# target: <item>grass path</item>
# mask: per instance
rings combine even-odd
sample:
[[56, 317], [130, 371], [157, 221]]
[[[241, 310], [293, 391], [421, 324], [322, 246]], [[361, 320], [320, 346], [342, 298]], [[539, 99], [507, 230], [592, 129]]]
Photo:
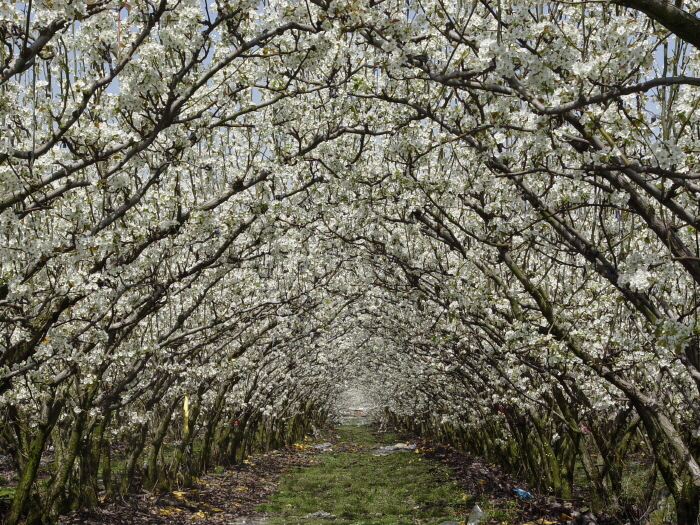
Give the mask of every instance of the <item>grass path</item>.
[[[316, 525], [332, 523], [336, 525], [436, 525], [444, 521], [464, 519], [465, 507], [462, 491], [446, 466], [423, 459], [413, 451], [397, 451], [385, 456], [375, 456], [378, 450], [371, 448], [380, 445], [392, 445], [398, 442], [394, 434], [373, 434], [366, 425], [347, 424], [337, 428], [332, 452], [316, 455], [311, 466], [292, 469], [284, 474], [277, 490], [268, 501], [256, 509], [271, 516], [265, 521], [269, 525]], [[333, 515], [334, 518], [309, 516], [320, 511]]]

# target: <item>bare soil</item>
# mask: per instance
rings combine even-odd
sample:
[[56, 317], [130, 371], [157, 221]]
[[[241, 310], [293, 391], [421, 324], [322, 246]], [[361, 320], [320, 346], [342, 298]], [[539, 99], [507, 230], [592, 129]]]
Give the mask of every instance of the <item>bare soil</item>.
[[133, 525], [139, 524], [157, 525], [186, 524], [216, 525], [243, 522], [243, 518], [260, 514], [253, 511], [254, 507], [265, 500], [276, 487], [278, 478], [289, 468], [307, 465], [313, 453], [289, 449], [284, 449], [252, 457], [244, 463], [236, 466], [220, 474], [207, 474], [192, 487], [164, 494], [153, 494], [146, 492], [132, 494], [96, 508], [75, 511], [60, 519], [60, 525]]

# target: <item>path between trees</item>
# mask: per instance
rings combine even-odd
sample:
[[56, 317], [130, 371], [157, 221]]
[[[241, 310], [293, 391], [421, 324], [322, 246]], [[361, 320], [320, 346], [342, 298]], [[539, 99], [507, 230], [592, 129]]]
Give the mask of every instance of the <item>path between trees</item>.
[[549, 525], [557, 523], [589, 523], [585, 517], [578, 514], [570, 503], [540, 497], [520, 498], [514, 489], [529, 490], [524, 484], [501, 472], [497, 466], [466, 456], [448, 448], [431, 446], [388, 432], [381, 432], [354, 419], [345, 424], [288, 449], [255, 456], [228, 471], [208, 475], [193, 486], [165, 494], [142, 492], [92, 510], [76, 511], [60, 520], [65, 525], [188, 524], [213, 525], [320, 525], [324, 524], [347, 525], [433, 525], [465, 522], [476, 504], [485, 513], [480, 523], [537, 523]]

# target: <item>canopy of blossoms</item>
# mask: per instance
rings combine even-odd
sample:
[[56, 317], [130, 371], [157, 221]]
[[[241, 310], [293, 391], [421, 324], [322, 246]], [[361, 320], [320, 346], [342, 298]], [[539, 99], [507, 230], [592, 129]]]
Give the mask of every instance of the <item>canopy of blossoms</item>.
[[[350, 391], [382, 419], [517, 468], [542, 492], [570, 498], [576, 466], [583, 466], [599, 505], [618, 506], [624, 459], [633, 449], [646, 448], [675, 503], [677, 524], [693, 524], [700, 512], [700, 334], [698, 288], [700, 281], [700, 102], [698, 1], [629, 0], [533, 3], [484, 0], [273, 0], [259, 1], [33, 0], [0, 2], [0, 452], [12, 456], [20, 475], [6, 524], [54, 519], [73, 505], [94, 505], [101, 490], [110, 499], [139, 479], [149, 488], [170, 486], [214, 467], [239, 461], [253, 450], [283, 445], [320, 426]], [[47, 483], [36, 484], [42, 454], [50, 448], [56, 455]], [[119, 442], [121, 469], [110, 469]], [[164, 442], [176, 444], [164, 462]]]

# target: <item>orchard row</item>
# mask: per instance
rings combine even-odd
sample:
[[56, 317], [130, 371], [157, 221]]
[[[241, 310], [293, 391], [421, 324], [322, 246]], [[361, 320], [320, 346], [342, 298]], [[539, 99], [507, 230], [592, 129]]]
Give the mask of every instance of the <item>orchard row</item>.
[[632, 451], [647, 450], [654, 460], [641, 502], [653, 499], [658, 478], [673, 498], [678, 525], [694, 523], [700, 513], [700, 325], [698, 321], [700, 177], [700, 110], [697, 2], [530, 2], [375, 0], [230, 2], [101, 0], [85, 3], [57, 0], [0, 5], [0, 406], [0, 453], [11, 457], [18, 479], [6, 480], [13, 497], [6, 524], [54, 522], [61, 513], [135, 488], [168, 489], [221, 465], [239, 462], [252, 451], [292, 443], [323, 422], [349, 389], [363, 391], [386, 420], [500, 461], [544, 492], [569, 499], [581, 468], [599, 508], [623, 509], [624, 468]]

